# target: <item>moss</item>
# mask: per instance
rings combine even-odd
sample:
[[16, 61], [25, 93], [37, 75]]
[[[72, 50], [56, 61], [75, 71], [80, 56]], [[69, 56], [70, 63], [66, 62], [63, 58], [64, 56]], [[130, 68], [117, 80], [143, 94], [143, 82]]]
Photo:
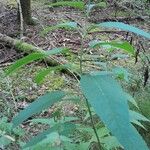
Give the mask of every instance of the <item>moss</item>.
[[31, 52], [32, 51], [34, 47], [31, 45], [23, 42], [17, 41], [15, 45], [16, 49], [25, 51], [26, 52]]

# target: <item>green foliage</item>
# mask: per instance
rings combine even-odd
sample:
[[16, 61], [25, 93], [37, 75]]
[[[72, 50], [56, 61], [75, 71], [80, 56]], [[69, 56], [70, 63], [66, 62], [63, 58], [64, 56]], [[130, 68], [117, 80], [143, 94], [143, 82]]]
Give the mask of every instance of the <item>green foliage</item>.
[[[81, 48], [78, 59], [80, 60], [80, 73], [81, 78], [80, 83], [82, 93], [94, 109], [99, 118], [102, 120], [106, 127], [102, 128], [96, 128], [94, 124], [90, 127], [85, 126], [81, 129], [81, 124], [71, 123], [71, 121], [76, 121], [75, 118], [69, 118], [65, 120], [58, 119], [58, 122], [52, 119], [34, 119], [30, 121], [33, 123], [38, 123], [50, 125], [50, 128], [40, 133], [23, 146], [24, 149], [30, 149], [30, 148], [34, 150], [51, 148], [52, 149], [81, 149], [85, 150], [90, 148], [92, 142], [98, 143], [100, 138], [100, 143], [105, 149], [109, 149], [122, 148], [129, 150], [148, 150], [147, 145], [134, 127], [131, 123], [133, 123], [144, 128], [144, 127], [139, 121], [150, 121], [142, 115], [136, 112], [129, 110], [128, 101], [129, 101], [138, 108], [136, 101], [129, 95], [123, 91], [121, 87], [118, 83], [114, 78], [117, 75], [118, 78], [128, 81], [128, 77], [129, 73], [123, 67], [119, 67], [112, 69], [112, 72], [102, 72], [84, 73], [82, 64], [83, 60], [84, 51], [83, 50], [83, 42]], [[12, 121], [13, 127], [17, 127], [18, 126], [31, 116], [44, 110], [51, 106], [55, 103], [63, 99], [67, 95], [61, 91], [55, 91], [46, 94], [40, 97], [19, 113]], [[14, 72], [19, 68], [38, 59], [42, 59], [51, 55], [68, 52], [68, 48], [57, 48], [50, 51], [43, 52], [33, 53], [19, 60], [11, 66], [8, 69], [6, 74], [8, 75]], [[113, 48], [122, 50], [130, 54], [134, 55], [135, 51], [132, 45], [127, 42], [115, 41], [108, 42], [98, 41], [90, 41], [90, 48], [102, 47], [108, 49]], [[150, 39], [150, 34], [144, 31], [133, 26], [118, 22], [105, 22], [92, 26], [92, 28], [103, 27], [119, 28], [123, 30], [132, 32], [147, 38]], [[82, 27], [78, 28], [77, 23], [73, 22], [66, 22], [58, 25], [49, 27], [44, 29], [41, 34], [44, 35], [50, 31], [55, 30], [60, 28], [67, 29], [74, 29], [78, 31], [82, 38], [82, 42], [90, 30]], [[68, 6], [84, 10], [85, 6], [83, 2], [79, 1], [64, 1], [48, 5], [51, 7], [58, 6]], [[82, 132], [86, 131], [90, 135], [89, 139], [83, 142], [81, 139], [77, 145], [69, 135], [72, 134], [74, 129], [78, 130]], [[57, 66], [55, 67], [46, 69], [41, 71], [36, 77], [36, 82], [41, 83], [46, 75], [52, 71], [56, 71], [61, 69], [65, 66]], [[93, 4], [87, 6], [87, 13], [89, 13], [93, 7], [97, 6]], [[93, 117], [90, 113], [91, 109], [88, 103], [87, 104], [88, 109], [90, 115], [88, 116], [92, 123]], [[96, 132], [99, 135], [96, 138]], [[81, 95], [81, 100], [83, 97]], [[18, 45], [18, 47], [22, 45]]]
[[[71, 123], [59, 123], [54, 126], [50, 128], [39, 134], [28, 142], [24, 147], [25, 148], [30, 147], [35, 145], [36, 147], [36, 144], [40, 144], [38, 143], [43, 140], [51, 133], [58, 131], [60, 135], [67, 136], [72, 133], [73, 129], [75, 129], [75, 125]], [[53, 137], [53, 135], [50, 135], [50, 137]], [[48, 141], [49, 143], [49, 140]]]
[[101, 23], [96, 26], [102, 27], [113, 28], [123, 29], [121, 30], [132, 32], [139, 35], [144, 37], [150, 39], [150, 34], [140, 29], [130, 25], [122, 23], [123, 22], [103, 22], [105, 23]]
[[111, 47], [120, 49], [126, 51], [124, 52], [129, 52], [127, 53], [134, 55], [135, 51], [133, 47], [130, 43], [126, 42], [120, 42], [122, 41], [117, 42], [119, 41], [106, 42], [94, 40], [93, 42], [92, 40], [89, 44], [91, 48], [101, 47], [99, 46], [101, 46], [105, 48], [106, 46], [106, 49]]
[[50, 7], [61, 6], [69, 6], [75, 8], [77, 8], [81, 10], [84, 10], [85, 7], [84, 2], [80, 1], [62, 1], [58, 2], [49, 4]]
[[66, 23], [62, 23], [54, 26], [46, 27], [41, 33], [42, 37], [43, 36], [49, 32], [54, 30], [62, 28], [65, 29], [70, 29], [68, 30], [73, 29], [71, 30], [75, 29], [73, 30], [77, 29], [77, 23], [75, 22], [64, 22]]
[[108, 5], [104, 2], [100, 2], [96, 4], [88, 4], [86, 10], [87, 10], [87, 14], [89, 14], [92, 10], [94, 7], [106, 8], [107, 6]]
[[54, 71], [61, 71], [61, 70], [69, 68], [69, 66], [65, 65], [59, 65], [61, 66], [52, 67], [39, 71], [35, 78], [36, 83], [41, 84], [46, 76], [51, 72]]
[[21, 67], [36, 60], [45, 58], [46, 57], [50, 55], [54, 55], [55, 54], [68, 52], [69, 49], [67, 48], [55, 48], [53, 49], [48, 51], [44, 51], [33, 53], [30, 54], [25, 57], [22, 58], [15, 62], [15, 64], [14, 64], [8, 68], [7, 72], [6, 70], [6, 75], [8, 75], [14, 72]]
[[12, 123], [10, 123], [8, 122], [8, 118], [4, 117], [2, 117], [0, 121], [0, 141], [1, 145], [0, 143], [0, 148], [4, 148], [11, 143], [18, 141], [16, 139], [20, 140], [18, 139], [23, 136], [24, 136], [25, 133], [24, 132], [21, 128], [13, 128], [12, 130]]
[[33, 53], [25, 57], [23, 57], [23, 58], [18, 60], [18, 61], [15, 62], [15, 64], [9, 67], [6, 73], [6, 75], [8, 75], [14, 72], [21, 67], [35, 60], [37, 60], [43, 58], [44, 58], [45, 55], [42, 53]]
[[17, 127], [20, 124], [25, 120], [34, 114], [38, 113], [45, 109], [46, 109], [52, 105], [56, 102], [61, 100], [65, 95], [65, 93], [61, 91], [54, 91], [56, 92], [51, 92], [44, 95], [40, 97], [32, 103], [25, 109], [20, 112], [14, 119], [13, 117], [12, 124], [13, 122], [13, 127]]
[[[113, 79], [111, 74], [104, 72], [89, 74], [81, 76], [81, 88], [85, 96], [89, 102], [95, 110], [97, 114], [100, 118], [105, 124], [108, 128], [115, 136], [123, 146], [125, 149], [132, 150], [142, 149], [144, 150], [148, 149], [145, 143], [142, 139], [138, 132], [134, 129], [130, 123], [129, 117], [129, 113], [128, 108], [126, 96], [117, 82]], [[92, 91], [92, 95], [91, 93], [90, 91]], [[117, 131], [116, 129], [117, 126]]]

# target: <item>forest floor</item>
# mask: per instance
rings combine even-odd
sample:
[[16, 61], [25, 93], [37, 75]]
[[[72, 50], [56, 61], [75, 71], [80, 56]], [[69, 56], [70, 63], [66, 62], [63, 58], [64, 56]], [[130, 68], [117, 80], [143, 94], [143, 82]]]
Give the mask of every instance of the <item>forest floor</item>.
[[[94, 9], [89, 18], [88, 19], [82, 11], [68, 7], [60, 7], [50, 8], [46, 5], [46, 1], [33, 1], [32, 3], [32, 15], [35, 19], [37, 24], [33, 26], [25, 26], [25, 31], [23, 41], [27, 42], [44, 50], [49, 50], [56, 47], [60, 47], [64, 46], [69, 48], [74, 55], [77, 55], [81, 47], [81, 38], [78, 32], [60, 29], [47, 33], [44, 37], [40, 35], [41, 31], [48, 26], [52, 26], [65, 21], [74, 21], [81, 25], [84, 28], [93, 23], [98, 22], [119, 20], [126, 23], [134, 25], [146, 31], [149, 31], [150, 25], [149, 15], [145, 12], [135, 12], [131, 9], [127, 10], [120, 8], [119, 9], [112, 5], [101, 9]], [[10, 119], [21, 109], [27, 106], [32, 101], [40, 95], [44, 94], [47, 91], [62, 89], [75, 91], [77, 94], [79, 91], [79, 85], [75, 78], [65, 74], [66, 73], [53, 73], [47, 76], [44, 83], [40, 85], [37, 85], [34, 80], [36, 73], [42, 69], [47, 67], [47, 63], [36, 62], [26, 66], [4, 80], [4, 69], [17, 59], [23, 57], [25, 53], [18, 53], [16, 50], [5, 43], [0, 42], [0, 110], [1, 114], [0, 117], [6, 116]], [[150, 81], [148, 81], [147, 86], [143, 88], [143, 82], [144, 66], [140, 61], [135, 64], [135, 60], [129, 57], [122, 59], [116, 59], [108, 63], [110, 66], [115, 64], [126, 67], [129, 71], [134, 74], [133, 80], [134, 82], [130, 84], [123, 83], [123, 86], [134, 96], [138, 103], [141, 111], [146, 117], [150, 119], [150, 100], [149, 102], [150, 94]], [[149, 55], [149, 42], [142, 38], [119, 30], [105, 29], [101, 29], [100, 31], [89, 34], [87, 38], [83, 42], [83, 48], [89, 51], [87, 58], [91, 55], [99, 55], [101, 60], [107, 57], [112, 57], [109, 52], [104, 49], [100, 51], [89, 49], [88, 45], [89, 41], [98, 39], [103, 41], [118, 40], [126, 40], [132, 43], [136, 49], [140, 49], [139, 41], [142, 41], [145, 51], [146, 49], [145, 55]], [[20, 32], [20, 28], [17, 19], [17, 9], [15, 1], [10, 0], [4, 1], [0, 1], [0, 33], [5, 34], [13, 38], [19, 38]], [[85, 107], [83, 102], [82, 108], [69, 102], [58, 105], [56, 109], [60, 108], [63, 109], [64, 113], [68, 115], [77, 115], [76, 112], [81, 113]], [[150, 144], [150, 128], [147, 124], [143, 124], [147, 127], [147, 131], [139, 129], [148, 143]], [[97, 69], [99, 70], [99, 67], [95, 68], [92, 64], [88, 63], [85, 70], [90, 71]], [[39, 131], [33, 127], [32, 129], [26, 126], [23, 127], [34, 135]], [[68, 60], [60, 55], [55, 58], [63, 62], [72, 60], [69, 57]], [[43, 116], [50, 117], [54, 108], [48, 111], [47, 114], [40, 114]], [[122, 52], [118, 52], [117, 54], [122, 54]], [[143, 18], [138, 16], [144, 16]]]

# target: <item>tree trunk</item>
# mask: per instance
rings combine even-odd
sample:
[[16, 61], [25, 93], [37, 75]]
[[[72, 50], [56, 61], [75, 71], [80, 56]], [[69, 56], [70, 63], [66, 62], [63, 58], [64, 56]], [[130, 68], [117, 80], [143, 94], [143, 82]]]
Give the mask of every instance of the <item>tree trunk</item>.
[[22, 11], [22, 12], [24, 23], [29, 24], [33, 24], [32, 18], [31, 15], [31, 0], [20, 0]]

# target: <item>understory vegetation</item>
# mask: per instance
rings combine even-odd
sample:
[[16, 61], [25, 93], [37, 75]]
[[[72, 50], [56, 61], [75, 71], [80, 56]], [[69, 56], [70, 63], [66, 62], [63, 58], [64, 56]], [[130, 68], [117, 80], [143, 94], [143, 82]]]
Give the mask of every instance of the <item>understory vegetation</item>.
[[142, 150], [148, 150], [150, 146], [150, 82], [149, 78], [150, 62], [150, 48], [149, 50], [150, 36], [149, 29], [150, 3], [146, 0], [118, 1], [112, 0], [90, 1], [65, 1], [35, 0], [31, 1], [32, 19], [30, 15], [30, 24], [25, 23], [24, 16], [21, 6], [22, 4], [20, 0], [16, 1], [9, 0], [5, 1], [0, 2], [0, 119], [0, 149], [5, 150], [71, 150]]

